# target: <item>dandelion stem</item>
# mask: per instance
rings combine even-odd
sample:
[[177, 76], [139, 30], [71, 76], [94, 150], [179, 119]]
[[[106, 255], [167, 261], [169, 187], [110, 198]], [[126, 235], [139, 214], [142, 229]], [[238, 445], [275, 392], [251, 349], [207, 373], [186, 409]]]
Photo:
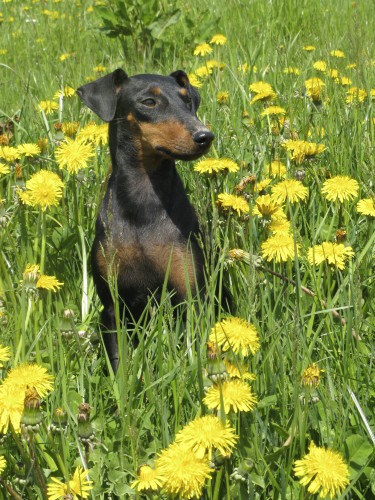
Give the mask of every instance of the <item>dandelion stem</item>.
[[45, 261], [46, 243], [46, 219], [45, 212], [41, 210], [40, 211], [40, 217], [42, 225], [42, 233], [41, 248], [40, 267], [40, 271], [42, 275], [44, 272]]
[[31, 456], [35, 470], [35, 473], [43, 493], [43, 497], [47, 498], [47, 486], [39, 464], [36, 452], [34, 443], [32, 439], [29, 439], [28, 443], [30, 451]]

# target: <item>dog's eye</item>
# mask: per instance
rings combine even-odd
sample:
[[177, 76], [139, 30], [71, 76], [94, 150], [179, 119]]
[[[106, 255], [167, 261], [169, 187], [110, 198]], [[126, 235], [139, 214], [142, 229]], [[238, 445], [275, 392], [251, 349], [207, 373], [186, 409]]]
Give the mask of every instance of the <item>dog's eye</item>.
[[156, 101], [154, 99], [150, 98], [144, 100], [143, 99], [142, 104], [148, 107], [155, 107], [156, 105]]

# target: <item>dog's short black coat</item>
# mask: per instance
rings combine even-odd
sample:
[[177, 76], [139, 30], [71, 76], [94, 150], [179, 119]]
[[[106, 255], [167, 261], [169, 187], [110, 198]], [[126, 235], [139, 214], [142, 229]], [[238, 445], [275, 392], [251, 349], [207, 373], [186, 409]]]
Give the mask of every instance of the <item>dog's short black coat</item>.
[[77, 92], [85, 104], [109, 124], [109, 141], [112, 169], [96, 226], [96, 233], [92, 251], [92, 270], [97, 291], [104, 307], [101, 320], [104, 331], [103, 339], [113, 370], [117, 370], [119, 357], [114, 305], [108, 281], [115, 277], [120, 298], [125, 307], [125, 316], [137, 320], [143, 311], [151, 294], [158, 295], [168, 274], [168, 289], [176, 291], [172, 298], [176, 304], [186, 299], [188, 288], [195, 294], [204, 289], [204, 257], [198, 241], [199, 229], [197, 217], [175, 167], [175, 160], [193, 160], [208, 152], [214, 135], [197, 117], [196, 113], [200, 103], [200, 97], [196, 88], [191, 85], [185, 71], [177, 71], [168, 76], [146, 74], [129, 77], [121, 68], [112, 73], [79, 88]]

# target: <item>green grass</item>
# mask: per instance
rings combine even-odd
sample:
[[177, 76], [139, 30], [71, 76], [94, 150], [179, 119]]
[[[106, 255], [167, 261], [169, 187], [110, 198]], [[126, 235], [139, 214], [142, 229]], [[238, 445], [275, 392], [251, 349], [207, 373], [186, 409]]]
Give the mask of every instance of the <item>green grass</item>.
[[[141, 464], [153, 464], [158, 453], [172, 443], [178, 430], [196, 417], [208, 411], [202, 400], [210, 381], [208, 377], [207, 339], [214, 324], [224, 316], [214, 308], [216, 282], [222, 279], [233, 295], [234, 315], [255, 324], [259, 332], [261, 349], [248, 361], [257, 378], [251, 385], [260, 402], [253, 412], [230, 413], [227, 417], [240, 437], [231, 459], [215, 456], [216, 471], [203, 490], [203, 499], [314, 499], [293, 472], [293, 463], [307, 453], [310, 442], [339, 451], [349, 465], [350, 483], [339, 498], [368, 499], [375, 495], [374, 429], [375, 219], [358, 214], [356, 206], [358, 199], [374, 197], [374, 154], [375, 118], [371, 96], [359, 104], [346, 104], [347, 88], [312, 67], [315, 61], [323, 60], [369, 94], [374, 87], [373, 18], [371, 1], [231, 1], [179, 3], [181, 21], [168, 30], [164, 39], [151, 46], [126, 39], [109, 38], [99, 29], [101, 22], [96, 6], [85, 0], [78, 2], [14, 2], [1, 3], [0, 51], [0, 126], [12, 125], [11, 147], [48, 138], [48, 147], [42, 155], [9, 163], [10, 172], [0, 176], [0, 289], [1, 293], [0, 344], [12, 348], [12, 358], [3, 365], [1, 376], [22, 362], [38, 363], [55, 376], [54, 391], [42, 402], [43, 422], [40, 432], [28, 440], [11, 430], [0, 440], [0, 453], [7, 461], [0, 498], [46, 498], [44, 487], [52, 475], [66, 481], [79, 464], [89, 469], [93, 483], [92, 498], [145, 498], [129, 488]], [[208, 59], [215, 59], [227, 65], [203, 80], [200, 118], [213, 127], [216, 138], [209, 157], [230, 157], [242, 167], [239, 172], [208, 177], [193, 171], [194, 164], [179, 163], [178, 168], [210, 242], [208, 298], [196, 308], [196, 298], [187, 299], [187, 319], [173, 313], [168, 293], [158, 305], [152, 299], [142, 320], [132, 329], [119, 333], [123, 360], [117, 376], [103, 374], [106, 363], [99, 332], [100, 303], [90, 274], [89, 256], [101, 194], [109, 165], [108, 146], [97, 146], [95, 160], [75, 176], [59, 169], [53, 153], [64, 135], [54, 127], [59, 122], [80, 121], [81, 127], [96, 119], [76, 96], [64, 99], [59, 110], [45, 117], [38, 109], [38, 102], [50, 99], [66, 84], [75, 88], [101, 75], [93, 69], [102, 64], [108, 72], [122, 66], [130, 75], [145, 72], [169, 73], [180, 68], [191, 74]], [[286, 164], [290, 179], [301, 169], [310, 194], [306, 201], [284, 207], [301, 248], [299, 256], [284, 263], [259, 261], [262, 243], [269, 237], [268, 225], [255, 215], [241, 216], [220, 210], [216, 203], [219, 192], [232, 193], [243, 177], [254, 175], [258, 181], [265, 178], [265, 166], [277, 158]], [[18, 192], [40, 168], [56, 172], [65, 182], [64, 196], [58, 205], [44, 212], [21, 203]], [[342, 271], [328, 265], [312, 266], [307, 259], [307, 248], [325, 241], [334, 241], [339, 228], [347, 230], [345, 245], [351, 245], [356, 255]], [[270, 83], [279, 95], [275, 103], [286, 108], [290, 124], [274, 134], [271, 121], [260, 116], [264, 103], [250, 104], [249, 84], [261, 80]], [[334, 175], [347, 175], [359, 181], [359, 196], [344, 203], [341, 213], [337, 203], [328, 202], [321, 192], [324, 181]], [[20, 285], [26, 265], [44, 262], [44, 272], [65, 283], [59, 292], [29, 293]], [[282, 146], [282, 140], [296, 137], [324, 144], [327, 150], [297, 166]], [[206, 58], [192, 56], [196, 44], [210, 40], [215, 33], [225, 33], [229, 42]], [[85, 401], [91, 406], [92, 446], [84, 445], [78, 419], [79, 405]], [[315, 105], [305, 93], [304, 80], [316, 76], [326, 83], [323, 105]], [[302, 372], [314, 362], [324, 371], [316, 390], [301, 386]], [[68, 430], [59, 437], [49, 430], [56, 408], [65, 408]], [[245, 250], [251, 257], [235, 262], [227, 254], [235, 247]], [[217, 93], [229, 91], [229, 104], [218, 105]], [[244, 190], [253, 208], [256, 196], [251, 185]], [[238, 67], [246, 62], [258, 69], [244, 74]], [[299, 67], [300, 75], [283, 73], [287, 66]], [[347, 56], [340, 60], [329, 53], [338, 48]], [[139, 347], [133, 349], [130, 336], [139, 336]], [[305, 45], [315, 45], [314, 53], [303, 50]], [[238, 468], [243, 482], [232, 473]], [[315, 296], [302, 291], [303, 286], [314, 292]], [[54, 20], [45, 11], [58, 13]], [[167, 498], [157, 492], [153, 498]], [[61, 54], [71, 54], [62, 62]], [[324, 138], [317, 132], [324, 127]]]

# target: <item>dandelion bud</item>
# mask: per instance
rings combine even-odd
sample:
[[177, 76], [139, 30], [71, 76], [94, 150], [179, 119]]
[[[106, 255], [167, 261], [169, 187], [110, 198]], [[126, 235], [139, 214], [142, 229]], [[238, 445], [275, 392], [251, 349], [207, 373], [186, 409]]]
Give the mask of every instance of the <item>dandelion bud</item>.
[[208, 377], [215, 383], [219, 383], [217, 382], [225, 380], [228, 378], [228, 374], [224, 363], [220, 360], [212, 360], [214, 361], [209, 361], [207, 367], [207, 371]]
[[83, 443], [87, 444], [91, 444], [94, 437], [94, 431], [90, 421], [91, 407], [88, 403], [83, 403], [79, 405], [78, 414], [78, 430], [77, 428], [79, 438]]
[[43, 417], [42, 413], [40, 409], [41, 399], [36, 389], [34, 388], [28, 388], [26, 392], [24, 404], [24, 410], [21, 419], [21, 427], [24, 433], [29, 434], [33, 434], [39, 432], [41, 424]]
[[14, 484], [19, 486], [20, 487], [24, 487], [27, 485], [32, 483], [33, 479], [31, 475], [28, 472], [24, 463], [22, 462], [17, 462], [13, 467], [13, 469], [12, 480]]
[[302, 181], [305, 179], [306, 175], [306, 171], [304, 170], [298, 170], [295, 172], [295, 176], [297, 180]]
[[338, 229], [336, 233], [336, 237], [337, 243], [342, 243], [346, 241], [347, 237], [347, 231], [343, 229]]
[[63, 318], [61, 319], [60, 326], [61, 333], [65, 338], [69, 338], [73, 336], [74, 332], [74, 311], [71, 309], [65, 309], [63, 313]]
[[41, 154], [45, 153], [48, 147], [48, 139], [46, 138], [39, 138], [38, 141], [38, 145], [41, 151]]
[[211, 341], [207, 343], [208, 353], [208, 358], [211, 360], [216, 360], [220, 357], [221, 353], [221, 351], [217, 344]]
[[15, 166], [15, 175], [17, 180], [19, 180], [23, 178], [23, 169], [21, 164], [17, 163]]
[[52, 418], [52, 422], [50, 426], [50, 429], [53, 434], [58, 434], [65, 433], [67, 430], [67, 414], [64, 408], [60, 407], [56, 409]]

